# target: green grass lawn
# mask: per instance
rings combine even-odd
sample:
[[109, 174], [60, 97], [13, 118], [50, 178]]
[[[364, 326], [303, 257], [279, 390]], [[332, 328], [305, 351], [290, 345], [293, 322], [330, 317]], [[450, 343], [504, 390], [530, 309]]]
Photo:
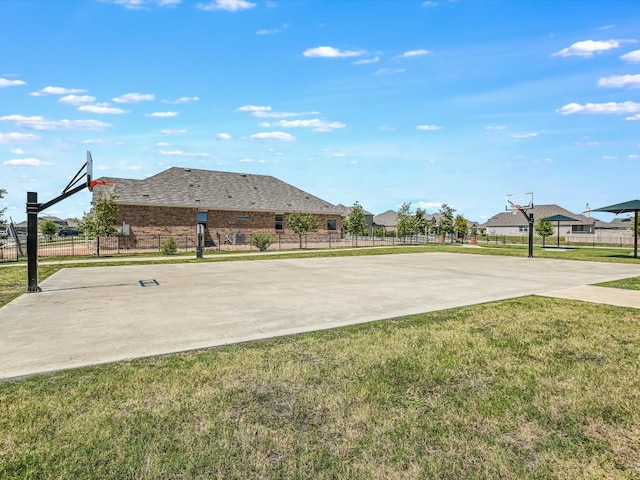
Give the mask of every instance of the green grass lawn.
[[46, 478], [121, 479], [198, 478], [244, 479], [251, 478], [374, 478], [383, 479], [464, 478], [640, 478], [640, 333], [637, 310], [540, 297], [516, 299], [270, 340], [55, 373], [0, 384], [0, 479]]
[[600, 286], [615, 288], [618, 288], [632, 290], [640, 290], [640, 277], [635, 277], [633, 278], [625, 279], [608, 282], [601, 283], [595, 285]]
[[[370, 478], [374, 479], [471, 478], [640, 478], [640, 335], [638, 310], [532, 296], [523, 298], [207, 350], [66, 371], [0, 383], [0, 479], [48, 478], [125, 479]], [[536, 256], [585, 260], [638, 262], [621, 250], [579, 249], [566, 252], [536, 251]], [[25, 291], [26, 265], [0, 268], [0, 307]], [[455, 246], [393, 247], [390, 252], [448, 251], [526, 256], [526, 247], [472, 248]], [[304, 256], [387, 254], [389, 249], [359, 249], [354, 251], [302, 252]], [[206, 261], [267, 259], [274, 256], [267, 254], [250, 257], [213, 256]], [[639, 288], [640, 277], [610, 284], [620, 288]], [[41, 279], [68, 265], [40, 265]]]

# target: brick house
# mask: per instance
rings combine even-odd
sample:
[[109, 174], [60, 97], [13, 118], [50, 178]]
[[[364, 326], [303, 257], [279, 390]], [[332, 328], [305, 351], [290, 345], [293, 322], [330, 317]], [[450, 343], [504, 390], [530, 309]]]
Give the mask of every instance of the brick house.
[[129, 238], [144, 235], [196, 235], [198, 224], [204, 225], [205, 245], [213, 245], [219, 242], [236, 243], [246, 243], [250, 235], [255, 233], [286, 234], [294, 233], [287, 227], [287, 215], [294, 212], [313, 213], [320, 219], [319, 234], [341, 233], [341, 210], [330, 203], [271, 176], [173, 167], [143, 180], [103, 177], [99, 179], [116, 185], [95, 185], [93, 193], [93, 201], [102, 192], [117, 194], [116, 202], [119, 206], [118, 227]]

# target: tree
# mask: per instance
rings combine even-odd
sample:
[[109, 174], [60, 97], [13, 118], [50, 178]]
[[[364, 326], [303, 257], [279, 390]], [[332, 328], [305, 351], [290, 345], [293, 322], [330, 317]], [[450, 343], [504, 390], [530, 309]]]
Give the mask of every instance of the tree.
[[343, 226], [346, 232], [356, 236], [356, 247], [357, 245], [357, 236], [367, 234], [369, 228], [367, 224], [362, 206], [356, 201], [350, 211], [349, 215], [344, 219]]
[[461, 236], [463, 243], [464, 239], [468, 232], [468, 223], [464, 216], [460, 214], [455, 216], [454, 224], [454, 228], [457, 233], [459, 238]]
[[540, 220], [535, 223], [534, 228], [537, 233], [543, 238], [543, 248], [545, 245], [545, 240], [547, 236], [553, 235], [554, 231], [553, 224], [549, 221], [544, 220]]
[[398, 212], [396, 222], [396, 231], [398, 237], [405, 237], [414, 233], [417, 231], [416, 221], [416, 217], [410, 212], [411, 204], [410, 202], [404, 202]]
[[440, 235], [451, 234], [454, 232], [454, 223], [453, 214], [456, 210], [446, 204], [442, 204], [441, 208], [438, 210], [441, 215], [438, 225]]
[[85, 214], [79, 225], [79, 229], [85, 233], [90, 238], [94, 238], [98, 239], [97, 246], [97, 254], [99, 257], [99, 237], [111, 237], [116, 235], [117, 231], [115, 227], [117, 220], [118, 210], [118, 206], [116, 202], [118, 196], [113, 194], [106, 195], [100, 192], [98, 198], [89, 214]]
[[316, 215], [311, 213], [294, 212], [288, 215], [287, 222], [288, 227], [292, 229], [299, 237], [299, 241], [300, 249], [302, 249], [302, 238], [303, 234], [315, 232], [319, 229], [320, 221]]
[[416, 230], [419, 233], [425, 234], [425, 235], [429, 233], [429, 229], [430, 223], [426, 217], [426, 210], [417, 207], [414, 217], [414, 222]]
[[48, 241], [51, 241], [51, 237], [58, 232], [58, 228], [55, 223], [51, 220], [47, 219], [40, 223], [40, 230], [42, 234], [46, 236]]
[[[0, 229], [4, 230], [6, 226], [3, 217], [3, 215], [6, 210], [6, 208], [2, 208], [1, 210], [0, 208]], [[4, 197], [7, 193], [6, 189], [0, 188], [0, 199], [4, 198]]]

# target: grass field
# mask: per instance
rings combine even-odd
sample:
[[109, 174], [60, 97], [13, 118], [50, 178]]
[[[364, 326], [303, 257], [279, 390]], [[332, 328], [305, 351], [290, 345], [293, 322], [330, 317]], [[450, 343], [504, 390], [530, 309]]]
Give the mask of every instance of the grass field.
[[511, 300], [271, 340], [63, 372], [0, 384], [0, 478], [156, 479], [161, 478], [376, 478], [380, 479], [463, 478], [640, 478], [640, 334], [637, 310], [537, 297]]
[[[483, 478], [617, 478], [640, 479], [640, 315], [633, 309], [532, 296], [239, 345], [60, 372], [0, 383], [0, 479], [132, 479], [365, 478], [370, 479]], [[0, 306], [24, 291], [25, 267], [0, 268]], [[635, 261], [619, 251], [599, 251], [599, 260]], [[640, 288], [640, 277], [608, 284], [620, 288]], [[67, 265], [40, 265], [40, 279]], [[500, 254], [522, 254], [522, 249], [498, 248]], [[383, 250], [359, 249], [355, 254], [379, 253]]]

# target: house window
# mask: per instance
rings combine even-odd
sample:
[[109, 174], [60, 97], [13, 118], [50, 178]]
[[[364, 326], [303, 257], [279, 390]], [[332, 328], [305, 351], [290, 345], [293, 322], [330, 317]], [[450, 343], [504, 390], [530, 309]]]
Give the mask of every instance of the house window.
[[528, 232], [528, 226], [520, 226], [519, 229], [520, 232]]
[[202, 212], [202, 211], [197, 213], [197, 223], [205, 226], [206, 228], [207, 222], [207, 216], [208, 216], [206, 211]]
[[329, 231], [333, 231], [337, 230], [337, 220], [335, 219], [328, 219], [327, 222], [327, 230]]
[[282, 214], [276, 214], [275, 217], [275, 230], [282, 231], [284, 230], [284, 215]]

